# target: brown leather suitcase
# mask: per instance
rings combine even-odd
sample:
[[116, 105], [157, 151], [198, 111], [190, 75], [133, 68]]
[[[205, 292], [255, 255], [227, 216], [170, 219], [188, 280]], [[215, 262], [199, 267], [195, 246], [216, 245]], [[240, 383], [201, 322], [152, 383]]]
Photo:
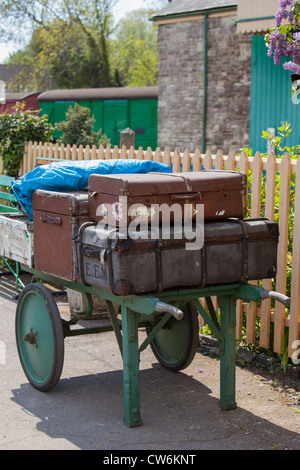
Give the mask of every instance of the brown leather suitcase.
[[[246, 216], [247, 204], [247, 177], [245, 173], [236, 171], [205, 170], [200, 172], [166, 174], [162, 173], [156, 173], [124, 175], [91, 175], [89, 179], [89, 211], [91, 220], [98, 221], [106, 219], [109, 224], [119, 226], [128, 226], [133, 219], [139, 215], [147, 216], [149, 223], [155, 216], [153, 209], [155, 204], [159, 205], [166, 204], [170, 207], [175, 204], [180, 206], [181, 210], [179, 215], [170, 213], [171, 222], [178, 218], [184, 219], [186, 208], [194, 219], [197, 212], [196, 204], [204, 204], [204, 219], [218, 220], [235, 217], [242, 218]], [[141, 210], [137, 209], [130, 215], [130, 210], [135, 204], [141, 206]]]
[[170, 239], [151, 239], [150, 234], [146, 233], [144, 238], [136, 239], [132, 236], [123, 237], [121, 231], [104, 229], [95, 224], [88, 223], [81, 226], [76, 242], [76, 262], [79, 281], [84, 284], [96, 286], [106, 289], [117, 295], [139, 294], [162, 291], [170, 288], [201, 287], [212, 285], [238, 283], [275, 277], [277, 268], [278, 224], [265, 219], [231, 219], [223, 221], [209, 221], [204, 224], [204, 245], [194, 250], [186, 250], [187, 239], [175, 239], [172, 230]]
[[34, 264], [37, 269], [44, 272], [55, 275], [68, 280], [75, 280], [74, 238], [80, 225], [84, 223], [88, 220], [88, 191], [68, 192], [58, 192], [42, 190], [36, 190], [33, 195], [32, 205], [33, 209], [34, 254]]

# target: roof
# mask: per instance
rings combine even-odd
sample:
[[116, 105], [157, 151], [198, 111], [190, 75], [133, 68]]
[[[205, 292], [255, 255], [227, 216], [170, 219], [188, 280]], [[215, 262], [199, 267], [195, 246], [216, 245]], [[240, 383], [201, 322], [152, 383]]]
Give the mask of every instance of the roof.
[[164, 8], [153, 15], [152, 18], [154, 20], [167, 17], [171, 17], [184, 15], [188, 13], [194, 14], [204, 12], [208, 10], [215, 10], [232, 7], [237, 9], [238, 1], [236, 0], [173, 0]]
[[0, 80], [7, 82], [11, 81], [14, 77], [15, 75], [19, 74], [22, 70], [22, 66], [18, 65], [11, 64], [5, 65], [0, 64]]
[[48, 101], [74, 101], [97, 100], [110, 100], [143, 99], [153, 99], [158, 97], [158, 87], [154, 86], [152, 87], [122, 87], [102, 88], [80, 89], [65, 89], [46, 91], [39, 95], [38, 100], [43, 102]]
[[18, 92], [14, 93], [6, 93], [5, 97], [6, 101], [17, 101], [25, 99], [30, 97], [31, 96], [37, 95], [40, 93], [36, 92], [30, 92], [32, 93], [24, 92]]

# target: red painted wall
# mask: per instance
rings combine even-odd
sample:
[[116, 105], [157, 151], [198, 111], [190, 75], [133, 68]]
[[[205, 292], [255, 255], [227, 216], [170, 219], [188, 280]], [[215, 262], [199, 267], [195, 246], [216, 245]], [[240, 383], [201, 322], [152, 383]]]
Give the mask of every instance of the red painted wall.
[[25, 95], [24, 93], [24, 97], [11, 99], [8, 94], [6, 98], [6, 103], [0, 103], [0, 113], [2, 113], [6, 112], [10, 114], [15, 111], [13, 109], [17, 102], [24, 102], [26, 105], [25, 109], [35, 110], [39, 110], [39, 104], [37, 98], [38, 97], [40, 93], [33, 93], [35, 94]]

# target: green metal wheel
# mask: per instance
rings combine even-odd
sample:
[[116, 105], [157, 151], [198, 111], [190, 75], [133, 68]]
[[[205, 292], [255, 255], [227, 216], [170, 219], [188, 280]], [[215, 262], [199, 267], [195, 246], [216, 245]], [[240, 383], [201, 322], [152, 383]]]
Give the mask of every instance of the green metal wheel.
[[41, 284], [30, 284], [21, 292], [17, 306], [15, 325], [16, 340], [20, 361], [26, 376], [33, 387], [40, 391], [45, 392], [50, 390], [56, 385], [60, 378], [63, 366], [64, 356], [64, 338], [62, 324], [58, 308], [53, 297], [47, 288]]
[[[199, 330], [198, 313], [192, 303], [189, 302], [180, 307], [184, 313], [184, 317], [179, 321], [172, 317], [168, 321], [164, 327], [157, 334], [150, 344], [153, 352], [156, 358], [164, 368], [173, 371], [177, 371], [185, 369], [191, 363], [195, 356], [199, 340]], [[146, 329], [148, 334], [150, 334], [152, 327]]]

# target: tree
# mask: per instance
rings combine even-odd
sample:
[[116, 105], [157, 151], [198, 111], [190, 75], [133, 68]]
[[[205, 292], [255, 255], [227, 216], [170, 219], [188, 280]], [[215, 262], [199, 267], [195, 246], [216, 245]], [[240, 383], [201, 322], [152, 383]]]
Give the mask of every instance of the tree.
[[10, 38], [12, 33], [17, 31], [20, 36], [22, 32], [38, 28], [46, 35], [46, 31], [51, 34], [53, 24], [58, 25], [65, 25], [66, 31], [75, 25], [81, 33], [87, 49], [86, 56], [90, 58], [90, 64], [92, 64], [88, 72], [96, 86], [110, 86], [111, 84], [108, 49], [108, 39], [110, 34], [111, 20], [111, 11], [117, 0], [4, 0], [0, 0], [0, 33], [3, 37]]
[[104, 133], [101, 138], [101, 129], [98, 133], [94, 132], [93, 127], [95, 120], [93, 116], [90, 116], [90, 109], [79, 105], [78, 103], [75, 103], [74, 107], [70, 106], [66, 115], [66, 121], [57, 124], [57, 129], [63, 132], [63, 134], [60, 143], [74, 145], [78, 146], [82, 144], [83, 146], [90, 145], [97, 145], [100, 143], [107, 145], [110, 141]]
[[46, 115], [40, 117], [37, 112], [29, 110], [24, 111], [25, 105], [24, 103], [17, 103], [15, 110], [11, 115], [6, 113], [0, 114], [0, 153], [2, 157], [3, 164], [3, 168], [6, 172], [8, 176], [14, 177], [18, 175], [21, 159], [22, 161], [24, 150], [24, 144], [29, 141], [46, 142], [50, 140], [54, 129], [49, 123]]
[[149, 19], [154, 12], [151, 10], [138, 10], [127, 15], [125, 19], [120, 22], [117, 28], [115, 38], [111, 42], [111, 67], [117, 84], [121, 86], [143, 86], [156, 85], [158, 80], [158, 36], [157, 27], [152, 24]]
[[59, 20], [55, 20], [48, 28], [40, 27], [36, 28], [29, 43], [23, 51], [18, 51], [10, 57], [8, 63], [12, 64], [25, 65], [22, 70], [16, 77], [10, 86], [12, 90], [35, 91], [60, 88], [69, 88], [98, 87], [98, 75], [93, 70], [98, 67], [98, 63], [95, 63], [95, 58], [89, 54], [85, 36], [80, 27], [76, 24], [69, 25]]

